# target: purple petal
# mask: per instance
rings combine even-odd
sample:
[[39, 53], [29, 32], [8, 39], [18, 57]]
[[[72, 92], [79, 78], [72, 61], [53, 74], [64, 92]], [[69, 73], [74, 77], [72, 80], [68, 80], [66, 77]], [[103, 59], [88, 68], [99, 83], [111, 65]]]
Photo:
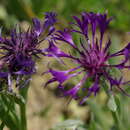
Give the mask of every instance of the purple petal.
[[49, 31], [48, 36], [55, 32], [55, 27], [51, 26], [49, 29]]
[[49, 41], [49, 47], [48, 48], [43, 50], [42, 52], [46, 52], [48, 53], [44, 55], [51, 57], [56, 57], [54, 56], [59, 57], [71, 57], [71, 56], [65, 53], [58, 48], [53, 42], [54, 41]]
[[94, 37], [96, 32], [97, 22], [97, 14], [95, 13], [89, 12], [91, 13], [88, 13], [86, 14], [88, 18], [88, 22], [91, 24], [92, 30], [92, 35], [94, 39]]
[[47, 28], [54, 25], [57, 21], [56, 16], [58, 15], [54, 12], [46, 12], [45, 15], [44, 28]]
[[64, 92], [64, 96], [72, 96], [72, 98], [77, 99], [77, 94], [79, 90], [85, 81], [87, 80], [88, 76], [89, 75], [85, 75], [79, 83], [71, 89], [67, 91]]
[[89, 88], [87, 96], [86, 96], [80, 101], [80, 105], [84, 103], [84, 102], [88, 99], [89, 95], [90, 97], [93, 92], [96, 97], [96, 95], [99, 91], [100, 88], [98, 84], [96, 83], [94, 83], [91, 88]]
[[32, 22], [33, 20], [33, 30], [38, 37], [40, 35], [42, 31], [41, 24], [40, 20], [36, 18], [33, 18]]
[[112, 18], [107, 19], [107, 14], [105, 13], [103, 14], [97, 14], [98, 17], [97, 18], [98, 23], [101, 35], [101, 37], [102, 37], [107, 28], [109, 24], [112, 19]]
[[95, 97], [100, 88], [98, 83], [95, 82], [92, 86], [93, 87], [89, 88], [89, 92], [87, 93], [94, 93]]
[[55, 38], [58, 40], [64, 41], [68, 43], [73, 46], [75, 46], [74, 42], [73, 41], [71, 33], [68, 29], [64, 29], [64, 31], [58, 31], [59, 34], [58, 35], [57, 33]]
[[8, 75], [8, 73], [6, 72], [0, 72], [0, 77], [3, 78], [7, 77]]
[[82, 19], [80, 20], [77, 16], [73, 16], [73, 17], [77, 23], [78, 24], [74, 24], [80, 28], [81, 32], [77, 30], [72, 30], [75, 32], [81, 33], [82, 31], [82, 35], [83, 33], [88, 40], [88, 17], [84, 11], [81, 15], [82, 15]]
[[73, 16], [74, 20], [76, 21], [78, 26], [81, 27], [82, 26], [82, 22], [81, 21], [77, 16]]
[[71, 74], [69, 74], [69, 73], [78, 69], [79, 68], [81, 67], [77, 67], [69, 70], [63, 71], [53, 70], [55, 69], [51, 69], [47, 72], [50, 72], [53, 76], [55, 80], [56, 78], [56, 82], [57, 81], [61, 84], [65, 81], [72, 77], [76, 76], [81, 73], [81, 72], [82, 71]]

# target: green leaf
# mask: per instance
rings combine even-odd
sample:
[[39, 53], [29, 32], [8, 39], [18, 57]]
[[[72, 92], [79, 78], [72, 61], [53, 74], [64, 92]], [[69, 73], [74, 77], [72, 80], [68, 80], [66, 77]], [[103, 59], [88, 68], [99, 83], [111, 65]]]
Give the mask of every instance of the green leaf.
[[117, 110], [117, 107], [114, 96], [112, 95], [110, 95], [110, 97], [108, 101], [108, 105], [107, 103], [109, 109], [114, 112]]
[[[12, 98], [6, 93], [1, 93], [0, 96], [0, 119], [2, 122], [3, 123], [9, 128], [11, 129], [9, 130], [18, 130], [19, 122], [18, 116], [15, 110], [15, 107], [14, 100], [12, 100]], [[1, 127], [2, 129], [2, 124]]]
[[16, 95], [18, 96], [14, 96], [12, 97], [17, 104], [21, 105], [25, 104], [25, 99], [20, 95]]
[[93, 120], [91, 121], [95, 120], [96, 122], [94, 123], [96, 123], [95, 125], [97, 126], [96, 124], [97, 124], [101, 127], [101, 128], [105, 130], [108, 129], [109, 129], [109, 124], [110, 126], [109, 121], [110, 120], [106, 120], [106, 115], [104, 115], [104, 112], [101, 105], [100, 104], [95, 102], [95, 101], [89, 99], [87, 102], [89, 106], [91, 111], [92, 111], [92, 114], [91, 115], [93, 116]]
[[51, 130], [77, 130], [75, 129], [82, 130], [86, 130], [88, 129], [84, 128], [84, 123], [82, 121], [78, 120], [68, 120], [64, 121], [60, 123], [59, 123]]
[[3, 95], [4, 95], [10, 99], [11, 100], [20, 105], [26, 104], [25, 103], [25, 102], [24, 98], [20, 95], [13, 93], [3, 93]]

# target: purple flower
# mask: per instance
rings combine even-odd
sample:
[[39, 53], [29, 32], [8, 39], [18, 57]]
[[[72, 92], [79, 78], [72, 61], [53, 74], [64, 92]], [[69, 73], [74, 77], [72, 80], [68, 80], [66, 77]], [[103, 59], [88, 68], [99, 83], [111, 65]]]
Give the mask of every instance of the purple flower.
[[31, 74], [36, 71], [35, 70], [34, 66], [35, 62], [33, 61], [32, 56], [33, 55], [37, 56], [37, 54], [39, 54], [41, 52], [40, 49], [37, 48], [38, 43], [39, 45], [37, 37], [31, 33], [31, 31], [17, 33], [16, 30], [17, 29], [15, 29], [11, 31], [11, 37], [9, 38], [4, 38], [3, 42], [1, 42], [0, 47], [4, 52], [3, 56], [0, 58], [3, 59], [8, 65], [8, 69], [10, 73], [19, 74]]
[[[81, 19], [76, 16], [73, 17], [76, 22], [77, 23], [73, 23], [75, 26], [79, 28], [79, 29], [72, 28], [71, 30], [67, 29], [63, 31], [59, 31], [55, 34], [54, 41], [51, 41], [49, 46], [46, 50], [46, 55], [48, 56], [55, 57], [59, 59], [63, 57], [70, 59], [76, 64], [77, 64], [77, 67], [72, 69], [63, 71], [55, 70], [51, 68], [46, 72], [51, 74], [53, 78], [49, 80], [46, 84], [46, 86], [51, 83], [56, 82], [58, 82], [58, 88], [62, 90], [64, 96], [70, 96], [75, 99], [80, 98], [82, 103], [90, 96], [93, 94], [96, 96], [102, 86], [102, 81], [103, 79], [109, 82], [110, 90], [111, 92], [114, 86], [115, 87], [120, 90], [127, 95], [121, 86], [122, 85], [124, 85], [130, 81], [124, 83], [122, 76], [118, 79], [109, 72], [113, 69], [119, 69], [117, 70], [128, 68], [130, 67], [130, 65], [127, 65], [129, 58], [130, 60], [130, 54], [129, 56], [130, 49], [129, 44], [123, 49], [113, 54], [110, 54], [109, 50], [111, 43], [110, 39], [103, 44], [103, 40], [104, 34], [108, 26], [111, 19], [107, 19], [107, 14], [91, 13], [87, 13], [85, 12], [81, 14]], [[69, 79], [76, 76], [80, 75], [81, 73], [84, 77], [80, 80], [78, 84], [68, 90], [66, 90], [64, 83]], [[64, 43], [69, 45], [78, 53], [78, 57], [71, 54], [68, 54], [64, 52], [58, 47], [58, 43], [60, 44], [64, 44]], [[120, 55], [124, 56], [123, 60], [119, 63], [113, 65], [109, 64], [109, 60]], [[73, 41], [73, 33], [78, 33], [80, 37], [80, 45], [76, 45], [78, 44]], [[84, 86], [84, 83], [88, 81], [90, 78], [92, 81], [92, 85], [88, 87]], [[79, 91], [83, 91], [85, 96], [83, 97], [78, 95]], [[100, 37], [96, 36], [96, 32], [98, 28], [100, 32]], [[92, 36], [91, 37], [88, 31], [89, 26], [91, 31]]]
[[[48, 15], [54, 13], [47, 13], [45, 17], [45, 19], [42, 23], [39, 19], [35, 18], [31, 21], [33, 21], [33, 25], [25, 32], [21, 31], [21, 28], [17, 29], [16, 28], [11, 30], [10, 37], [4, 37], [0, 36], [0, 47], [2, 55], [1, 56], [1, 60], [4, 61], [4, 64], [2, 68], [0, 68], [0, 77], [4, 77], [8, 78], [9, 85], [10, 83], [11, 85], [11, 81], [12, 75], [15, 80], [17, 76], [18, 78], [24, 76], [28, 76], [36, 72], [35, 63], [35, 59], [38, 58], [39, 58], [39, 54], [44, 55], [43, 49], [39, 48], [40, 44], [45, 40], [47, 40], [51, 39], [51, 37], [54, 30], [54, 25], [55, 21], [54, 20], [56, 15], [51, 18], [51, 16], [49, 17]], [[3, 73], [4, 67], [6, 71], [4, 71]], [[48, 29], [49, 27], [49, 31]], [[53, 27], [53, 31], [52, 30]]]

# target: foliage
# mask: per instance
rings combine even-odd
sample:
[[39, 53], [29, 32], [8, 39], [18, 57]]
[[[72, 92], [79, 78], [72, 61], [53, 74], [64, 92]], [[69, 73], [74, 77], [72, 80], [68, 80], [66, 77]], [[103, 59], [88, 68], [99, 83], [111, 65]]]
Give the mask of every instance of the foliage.
[[129, 24], [130, 19], [129, 14], [130, 8], [129, 4], [129, 0], [122, 1], [120, 0], [96, 0], [98, 1], [92, 0], [81, 0], [83, 1], [75, 0], [69, 0], [71, 1], [65, 0], [21, 0], [5, 0], [7, 1], [2, 0], [2, 1], [0, 5], [0, 20], [8, 27], [12, 25], [17, 22], [17, 20], [23, 21], [24, 20], [30, 21], [32, 17], [38, 16], [42, 18], [43, 12], [52, 11], [54, 10], [55, 11], [60, 15], [62, 19], [71, 19], [70, 13], [72, 15], [73, 15], [83, 11], [90, 11], [100, 12], [108, 11], [110, 16], [113, 16], [114, 21], [111, 26], [112, 26], [113, 29], [120, 31], [120, 30], [124, 31], [128, 31], [130, 29]]

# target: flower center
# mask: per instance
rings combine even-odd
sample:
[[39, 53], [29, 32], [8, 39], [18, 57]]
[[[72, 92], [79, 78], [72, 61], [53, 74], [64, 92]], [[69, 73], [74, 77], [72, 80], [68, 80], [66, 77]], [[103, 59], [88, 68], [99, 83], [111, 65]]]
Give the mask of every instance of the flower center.
[[80, 59], [81, 64], [86, 71], [92, 74], [102, 74], [103, 68], [103, 64], [104, 64], [106, 60], [105, 59], [105, 54], [101, 51], [94, 49], [92, 49], [90, 50], [86, 52], [85, 51], [83, 56], [81, 56], [81, 61]]

